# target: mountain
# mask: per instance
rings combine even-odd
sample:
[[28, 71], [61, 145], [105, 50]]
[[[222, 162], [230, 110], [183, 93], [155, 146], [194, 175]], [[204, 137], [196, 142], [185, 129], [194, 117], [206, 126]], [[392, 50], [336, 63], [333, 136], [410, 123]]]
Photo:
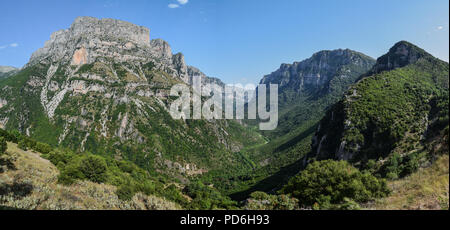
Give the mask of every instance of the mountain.
[[[276, 130], [260, 132], [267, 138], [268, 143], [264, 145], [257, 145], [253, 147], [245, 148], [242, 152], [252, 163], [254, 170], [248, 175], [241, 175], [242, 180], [236, 179], [245, 185], [240, 186], [224, 187], [224, 191], [234, 191], [236, 199], [241, 199], [247, 196], [253, 191], [260, 190], [269, 191], [285, 183], [287, 179], [298, 172], [300, 167], [297, 162], [310, 151], [311, 140], [316, 128], [317, 124], [325, 114], [327, 108], [339, 100], [348, 88], [352, 84], [363, 74], [370, 70], [375, 65], [375, 60], [362, 53], [346, 49], [320, 51], [314, 54], [309, 59], [291, 64], [282, 64], [279, 69], [270, 74], [263, 77], [260, 84], [279, 84], [279, 121]], [[251, 126], [258, 124], [253, 121], [245, 121]]]
[[0, 66], [0, 79], [9, 77], [10, 76], [18, 72], [20, 70], [16, 68], [15, 67], [7, 66]]
[[380, 57], [374, 67], [354, 85], [349, 90], [342, 99], [330, 109], [321, 121], [312, 143], [312, 153], [306, 158], [304, 163], [314, 160], [332, 159], [349, 161], [361, 168], [370, 169], [381, 175], [394, 178], [408, 174], [435, 159], [440, 153], [448, 153], [449, 64], [434, 57], [411, 43], [401, 41], [393, 46], [386, 55]]
[[[400, 207], [390, 202], [407, 202], [412, 208], [427, 203], [432, 207], [444, 207], [448, 191], [449, 65], [405, 40], [398, 43], [385, 55], [375, 60], [361, 53], [347, 49], [320, 51], [304, 61], [281, 65], [279, 69], [261, 79], [261, 84], [279, 84], [279, 125], [275, 131], [257, 131], [257, 120], [173, 120], [168, 109], [175, 98], [168, 95], [173, 85], [181, 83], [192, 85], [194, 76], [200, 76], [203, 85], [210, 83], [225, 85], [220, 79], [209, 77], [198, 69], [187, 65], [181, 53], [173, 54], [170, 45], [162, 39], [150, 39], [150, 29], [119, 20], [78, 17], [68, 29], [54, 32], [42, 48], [33, 53], [28, 63], [21, 70], [8, 68], [0, 81], [0, 196], [0, 208], [51, 209], [240, 209], [359, 208]], [[401, 188], [415, 185], [411, 193]], [[410, 203], [411, 197], [419, 198], [415, 204]], [[422, 192], [434, 190], [421, 198]], [[419, 183], [427, 187], [416, 188]]]
[[33, 53], [29, 61], [21, 71], [5, 80], [0, 82], [0, 128], [15, 129], [37, 140], [56, 146], [62, 146], [81, 152], [88, 151], [93, 153], [132, 161], [153, 174], [163, 173], [173, 179], [184, 181], [189, 177], [202, 174], [211, 170], [232, 167], [247, 167], [237, 152], [248, 142], [258, 142], [260, 136], [233, 121], [219, 120], [173, 120], [169, 114], [168, 109], [173, 98], [169, 97], [170, 87], [178, 83], [190, 83], [193, 77], [199, 74], [202, 78], [202, 83], [215, 82], [222, 84], [218, 79], [208, 77], [199, 70], [186, 65], [183, 54], [173, 54], [168, 43], [160, 39], [150, 40], [150, 29], [126, 22], [112, 19], [98, 19], [90, 17], [79, 17], [73, 23], [70, 28], [53, 33], [43, 47]]
[[260, 84], [279, 84], [279, 94], [280, 122], [276, 132], [267, 132], [268, 137], [272, 137], [287, 134], [293, 127], [315, 116], [327, 106], [332, 104], [340, 98], [350, 85], [354, 83], [360, 76], [370, 70], [375, 63], [375, 60], [361, 53], [347, 49], [340, 49], [329, 51], [322, 51], [315, 53], [312, 57], [300, 62], [295, 62], [292, 64], [282, 64], [278, 70], [266, 76], [261, 80]]

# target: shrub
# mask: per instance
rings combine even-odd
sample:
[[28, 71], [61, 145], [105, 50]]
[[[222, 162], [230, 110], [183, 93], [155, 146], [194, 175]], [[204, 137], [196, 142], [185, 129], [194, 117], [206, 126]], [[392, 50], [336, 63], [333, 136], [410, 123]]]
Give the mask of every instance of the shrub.
[[346, 198], [345, 198], [343, 203], [336, 207], [336, 209], [343, 210], [360, 210], [360, 207], [358, 203], [350, 199]]
[[4, 154], [6, 152], [7, 148], [7, 143], [5, 138], [4, 137], [0, 137], [0, 155]]
[[47, 154], [52, 151], [52, 147], [49, 145], [44, 143], [38, 142], [37, 142], [34, 150], [41, 153], [46, 154]]
[[[193, 209], [207, 210], [216, 209], [231, 209], [235, 207], [236, 203], [227, 197], [222, 195], [219, 191], [212, 187], [206, 185], [199, 181], [192, 182], [192, 183], [185, 187], [183, 191], [192, 198], [188, 208]], [[172, 190], [176, 194], [177, 189], [172, 185], [167, 188], [167, 190]]]
[[61, 184], [66, 185], [70, 185], [74, 183], [75, 181], [74, 177], [73, 177], [68, 173], [65, 171], [63, 171], [63, 173], [62, 171], [58, 177], [58, 182]]
[[420, 155], [416, 153], [417, 154], [411, 154], [405, 157], [404, 156], [402, 171], [400, 175], [402, 177], [404, 177], [411, 174], [415, 172], [419, 169], [421, 157]]
[[386, 196], [389, 192], [385, 180], [376, 178], [368, 173], [362, 173], [345, 161], [337, 161], [327, 160], [312, 163], [303, 171], [298, 175], [290, 180], [288, 184], [281, 190], [284, 194], [289, 194], [298, 199], [301, 205], [312, 206], [316, 203], [322, 209], [327, 209], [333, 204], [340, 204], [346, 201], [346, 198], [359, 202], [366, 202], [372, 199]]
[[263, 192], [255, 192], [251, 194], [249, 199], [247, 199], [244, 209], [251, 210], [295, 210], [299, 209], [298, 204], [298, 200], [287, 195], [281, 194], [283, 195], [270, 195]]
[[17, 137], [11, 133], [10, 133], [7, 131], [0, 128], [0, 137], [3, 137], [6, 141], [16, 143], [18, 142]]
[[[52, 151], [49, 153], [44, 155], [44, 157], [54, 164], [54, 165], [59, 166], [61, 162], [62, 163], [66, 164], [68, 163], [72, 160], [74, 155], [69, 152], [62, 151], [58, 149], [59, 150]], [[57, 167], [61, 170], [62, 168]]]
[[402, 160], [401, 156], [397, 153], [394, 153], [389, 159], [385, 166], [386, 170], [385, 169], [386, 177], [389, 179], [397, 179], [399, 176], [401, 172], [401, 168], [400, 168]]
[[132, 199], [135, 193], [135, 192], [132, 186], [130, 185], [123, 185], [119, 186], [116, 192], [116, 195], [117, 193], [119, 199], [127, 201]]
[[25, 140], [20, 140], [18, 143], [18, 147], [23, 150], [26, 151], [28, 150], [27, 145]]
[[107, 179], [107, 165], [105, 159], [99, 156], [93, 155], [88, 155], [82, 159], [80, 164], [79, 167], [80, 170], [83, 174], [85, 178], [93, 182], [100, 183], [104, 183]]

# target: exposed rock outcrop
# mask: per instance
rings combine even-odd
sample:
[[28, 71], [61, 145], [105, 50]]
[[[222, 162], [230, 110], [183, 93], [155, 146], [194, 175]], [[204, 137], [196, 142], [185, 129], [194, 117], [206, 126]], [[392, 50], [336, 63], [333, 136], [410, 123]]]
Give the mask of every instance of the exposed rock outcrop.
[[292, 64], [282, 64], [278, 70], [266, 76], [261, 80], [261, 84], [266, 84], [270, 83], [275, 84], [279, 84], [280, 89], [286, 87], [294, 89], [298, 91], [307, 88], [316, 88], [328, 84], [336, 75], [341, 69], [344, 66], [352, 64], [364, 68], [370, 69], [375, 62], [373, 59], [363, 54], [347, 49], [346, 50], [338, 49], [339, 50], [327, 51], [322, 51], [315, 54], [312, 57], [301, 62], [295, 62]]

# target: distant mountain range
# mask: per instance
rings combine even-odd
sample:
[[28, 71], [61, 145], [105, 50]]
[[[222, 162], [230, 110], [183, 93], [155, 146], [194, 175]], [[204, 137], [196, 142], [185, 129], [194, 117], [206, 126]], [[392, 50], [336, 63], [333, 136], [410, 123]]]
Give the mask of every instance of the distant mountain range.
[[0, 66], [0, 79], [3, 78], [9, 77], [9, 76], [13, 75], [19, 71], [20, 70], [14, 67], [8, 66]]

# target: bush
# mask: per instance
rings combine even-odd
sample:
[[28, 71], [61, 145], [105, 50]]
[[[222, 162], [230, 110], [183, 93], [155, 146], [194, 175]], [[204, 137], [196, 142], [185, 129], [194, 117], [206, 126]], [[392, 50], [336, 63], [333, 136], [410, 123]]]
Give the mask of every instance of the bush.
[[47, 154], [52, 151], [52, 147], [49, 145], [44, 143], [38, 142], [37, 142], [35, 147], [34, 150], [41, 153], [46, 154]]
[[122, 185], [120, 186], [119, 186], [116, 192], [116, 195], [117, 193], [119, 199], [126, 201], [128, 201], [132, 199], [135, 193], [135, 192], [132, 186], [130, 185]]
[[73, 154], [59, 150], [56, 150], [51, 152], [48, 154], [43, 155], [53, 164], [57, 166], [60, 170], [64, 168], [62, 168], [58, 167], [62, 164], [59, 163], [64, 163], [64, 165], [70, 162], [73, 158]]
[[383, 172], [386, 178], [393, 180], [403, 177], [407, 176], [415, 172], [419, 169], [421, 160], [425, 157], [426, 153], [415, 152], [410, 154], [403, 157], [396, 153], [391, 156], [383, 167]]
[[28, 150], [27, 144], [25, 140], [20, 140], [18, 144], [18, 147], [23, 150], [26, 151]]
[[400, 155], [398, 153], [394, 153], [389, 159], [385, 166], [386, 170], [385, 169], [386, 176], [388, 179], [392, 179], [393, 180], [398, 178], [401, 172], [402, 171], [400, 166], [401, 166], [402, 159]]
[[315, 162], [311, 164], [297, 176], [290, 180], [288, 184], [282, 189], [282, 193], [289, 194], [298, 199], [301, 205], [310, 206], [317, 205], [322, 209], [326, 209], [330, 207], [334, 204], [340, 204], [346, 201], [346, 198], [359, 202], [366, 202], [372, 199], [386, 196], [389, 192], [387, 185], [385, 180], [376, 178], [368, 173], [362, 173], [345, 161], [339, 161], [328, 160]]
[[17, 137], [13, 134], [7, 131], [0, 128], [0, 137], [3, 137], [6, 141], [10, 142], [17, 143], [18, 141]]
[[299, 209], [298, 204], [298, 200], [287, 195], [270, 195], [263, 192], [258, 191], [251, 194], [249, 199], [247, 199], [244, 209], [249, 210], [295, 210]]
[[[188, 208], [191, 209], [209, 210], [218, 209], [232, 209], [236, 207], [236, 202], [232, 201], [229, 197], [224, 196], [216, 189], [212, 187], [206, 185], [199, 181], [193, 182], [185, 187], [183, 191], [193, 199], [189, 204]], [[172, 185], [166, 189], [172, 189], [174, 192], [178, 190]]]
[[0, 137], [0, 155], [4, 154], [6, 152], [7, 148], [7, 143], [5, 138], [4, 137]]
[[93, 155], [89, 155], [87, 156], [81, 160], [81, 163], [79, 167], [80, 170], [83, 174], [85, 178], [93, 182], [100, 183], [104, 183], [107, 179], [107, 165], [105, 159], [99, 156]]
[[73, 176], [70, 175], [70, 173], [68, 173], [65, 171], [63, 171], [63, 173], [62, 171], [58, 177], [58, 183], [65, 185], [72, 185], [76, 181]]

